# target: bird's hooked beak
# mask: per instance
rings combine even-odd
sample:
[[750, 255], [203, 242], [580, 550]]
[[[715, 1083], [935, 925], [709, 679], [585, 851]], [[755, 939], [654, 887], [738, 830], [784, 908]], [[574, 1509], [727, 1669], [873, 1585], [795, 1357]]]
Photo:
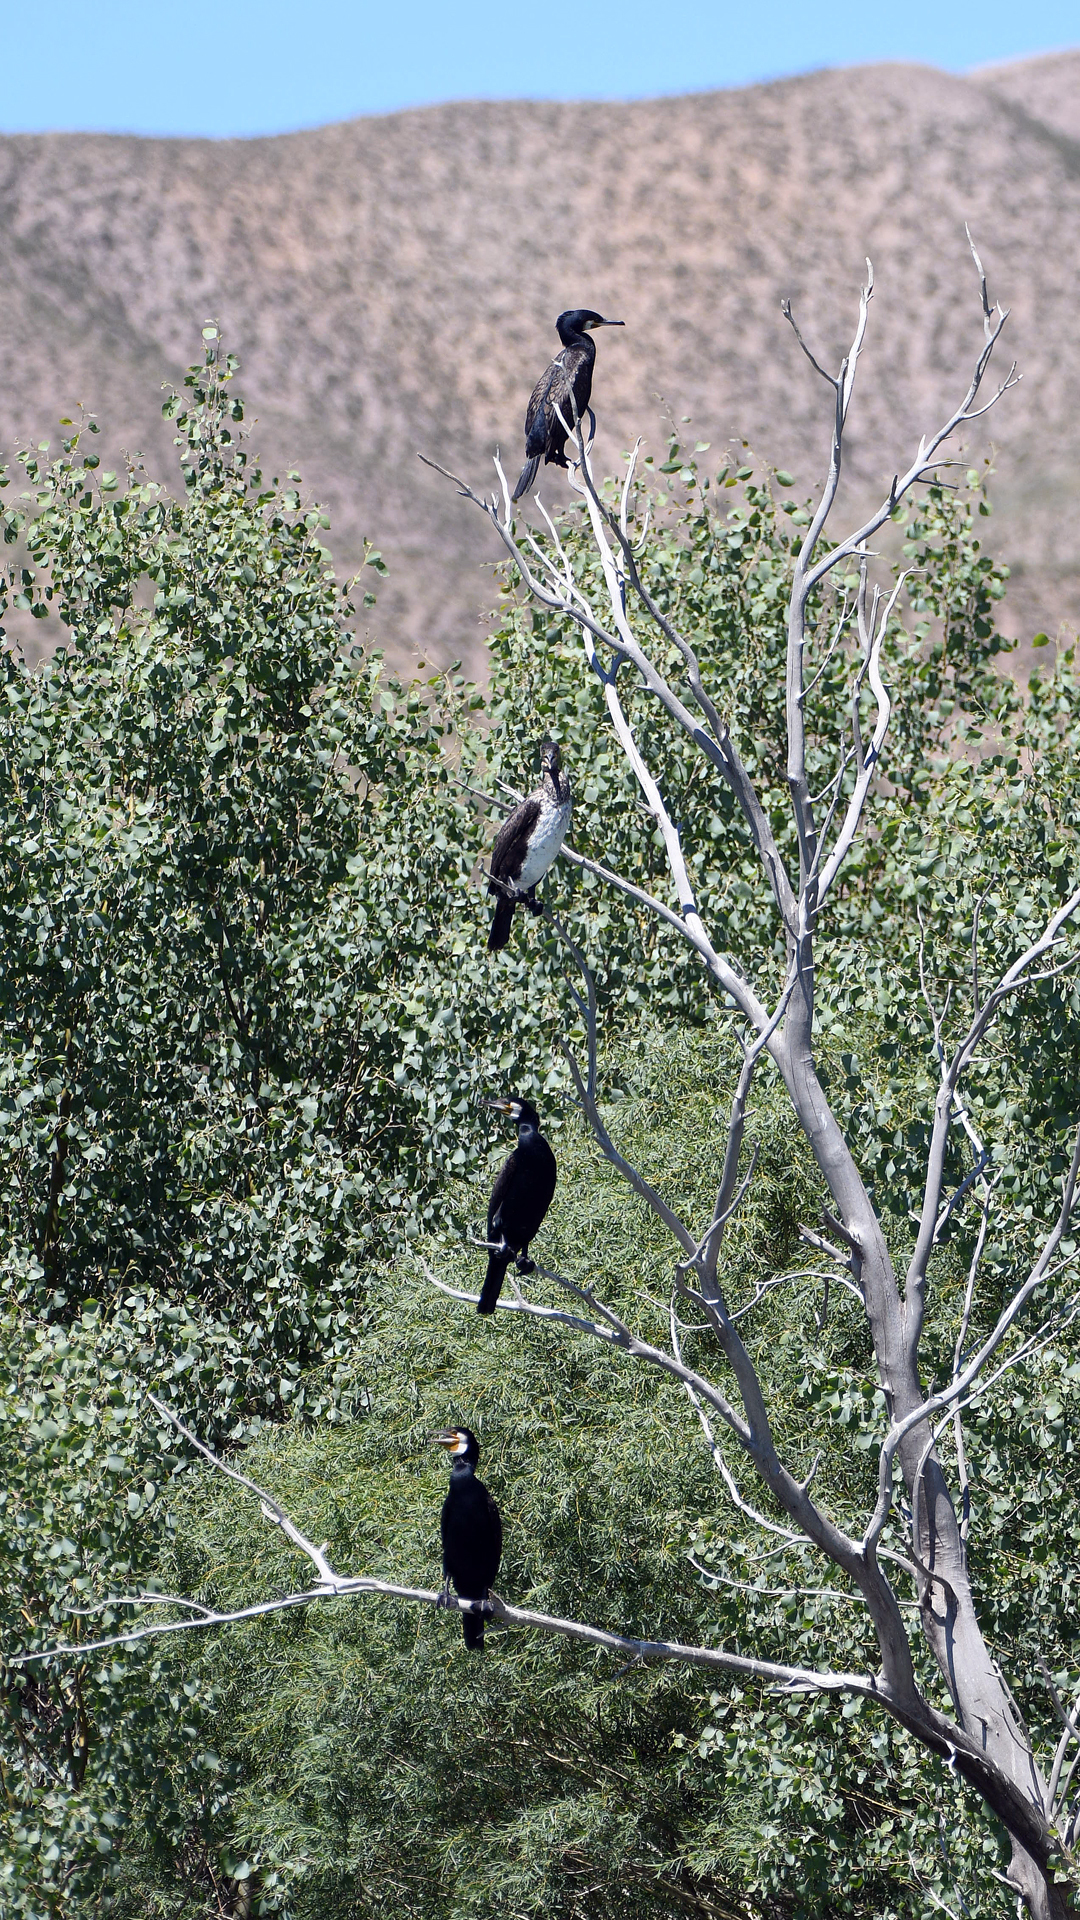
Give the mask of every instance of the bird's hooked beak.
[[516, 1119], [520, 1112], [520, 1101], [507, 1097], [499, 1097], [486, 1100], [484, 1105]]
[[443, 1446], [453, 1455], [459, 1455], [466, 1450], [467, 1442], [464, 1434], [461, 1430], [453, 1429], [447, 1429], [435, 1432], [430, 1437], [431, 1443]]
[[585, 323], [588, 330], [594, 330], [599, 327], [606, 326], [621, 327], [626, 324], [621, 320], [611, 320], [600, 318], [601, 319], [591, 320]]

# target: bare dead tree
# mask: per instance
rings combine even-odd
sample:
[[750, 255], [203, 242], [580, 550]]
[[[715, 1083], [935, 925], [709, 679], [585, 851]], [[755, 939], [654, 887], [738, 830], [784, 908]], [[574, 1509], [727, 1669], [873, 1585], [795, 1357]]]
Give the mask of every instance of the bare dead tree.
[[[991, 305], [975, 247], [984, 337], [965, 396], [939, 429], [924, 439], [873, 514], [829, 549], [822, 542], [840, 483], [846, 424], [874, 286], [869, 264], [852, 345], [835, 375], [821, 366], [795, 328], [802, 350], [832, 391], [830, 472], [795, 561], [787, 617], [786, 776], [798, 853], [797, 872], [782, 857], [764, 803], [705, 684], [695, 648], [658, 606], [640, 572], [632, 516], [638, 448], [630, 455], [617, 509], [607, 506], [595, 483], [582, 421], [567, 422], [578, 447], [570, 482], [583, 501], [604, 585], [603, 601], [590, 597], [551, 517], [542, 536], [515, 523], [507, 479], [497, 458], [498, 492], [485, 498], [458, 480], [460, 492], [486, 516], [534, 601], [581, 632], [585, 670], [597, 677], [612, 728], [663, 840], [675, 905], [577, 852], [563, 852], [683, 937], [742, 1024], [743, 1048], [714, 1204], [708, 1221], [684, 1221], [613, 1140], [600, 1109], [596, 991], [585, 958], [558, 921], [551, 923], [578, 975], [568, 991], [585, 1046], [560, 1041], [582, 1111], [598, 1147], [670, 1236], [676, 1256], [667, 1343], [648, 1342], [591, 1288], [544, 1267], [503, 1295], [499, 1310], [549, 1321], [614, 1348], [623, 1361], [657, 1369], [682, 1385], [731, 1504], [773, 1544], [815, 1552], [857, 1595], [872, 1626], [879, 1664], [865, 1674], [780, 1664], [718, 1648], [633, 1639], [492, 1600], [505, 1625], [561, 1634], [635, 1658], [678, 1661], [758, 1679], [782, 1689], [865, 1696], [969, 1782], [1006, 1828], [1013, 1846], [1007, 1883], [1035, 1920], [1065, 1920], [1079, 1819], [1080, 1722], [1054, 1694], [1063, 1729], [1054, 1753], [1039, 1755], [981, 1631], [968, 1565], [963, 1414], [975, 1396], [1034, 1352], [1053, 1326], [1080, 1311], [1080, 1295], [1032, 1327], [1025, 1316], [1073, 1255], [1063, 1249], [1080, 1179], [1080, 1137], [1037, 1253], [974, 1354], [966, 1352], [992, 1203], [993, 1178], [964, 1099], [964, 1078], [1009, 999], [1080, 956], [1063, 943], [1080, 901], [1076, 891], [988, 988], [974, 970], [971, 1020], [949, 1049], [938, 1024], [940, 1081], [913, 1245], [905, 1274], [896, 1273], [880, 1218], [816, 1070], [814, 1044], [820, 916], [865, 825], [891, 717], [881, 655], [902, 581], [888, 597], [871, 585], [869, 544], [911, 488], [934, 473], [939, 449], [1015, 384], [1015, 368], [986, 396], [983, 385], [1007, 315]], [[804, 1227], [803, 1240], [827, 1265], [813, 1274], [854, 1294], [866, 1316], [889, 1425], [879, 1449], [876, 1499], [859, 1530], [843, 1527], [779, 1451], [762, 1381], [722, 1285], [720, 1258], [726, 1228], [755, 1175], [755, 1155], [745, 1153], [748, 1105], [755, 1074], [766, 1057], [775, 1067], [831, 1197], [822, 1230]], [[627, 669], [729, 787], [747, 826], [785, 937], [783, 977], [750, 979], [723, 950], [700, 910], [679, 831], [631, 727], [618, 684]], [[143, 1617], [77, 1652], [228, 1622], [344, 1596], [370, 1594], [434, 1606], [437, 1592], [339, 1573], [270, 1495], [219, 1460], [162, 1405], [154, 1402], [205, 1457], [259, 1498], [263, 1513], [311, 1563], [316, 1578], [304, 1589], [225, 1613], [163, 1593], [115, 1596], [101, 1606], [169, 1609], [169, 1619]], [[806, 703], [814, 595], [835, 568], [855, 563], [860, 581], [852, 606], [850, 737], [836, 738], [833, 776], [816, 802], [808, 781]], [[932, 1392], [921, 1384], [927, 1274], [948, 1218], [970, 1200], [981, 1218], [950, 1380]], [[687, 1311], [708, 1328], [736, 1385], [736, 1398], [684, 1357]], [[922, 1633], [953, 1704], [948, 1713], [919, 1681], [912, 1633]], [[971, 1142], [975, 1165], [953, 1193], [946, 1192], [947, 1145], [958, 1125]], [[781, 1521], [755, 1506], [729, 1461], [733, 1450], [772, 1499]], [[682, 691], [658, 663], [674, 649], [686, 672]], [[455, 1300], [476, 1299], [423, 1265], [432, 1285]], [[948, 1469], [939, 1448], [946, 1431], [955, 1437], [955, 1469]], [[864, 690], [870, 697], [871, 726], [860, 719]]]

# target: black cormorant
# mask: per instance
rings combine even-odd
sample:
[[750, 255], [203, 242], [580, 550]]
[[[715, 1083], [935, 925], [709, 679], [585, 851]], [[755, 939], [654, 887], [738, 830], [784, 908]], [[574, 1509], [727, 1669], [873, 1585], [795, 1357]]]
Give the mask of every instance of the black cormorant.
[[[469, 1429], [449, 1429], [432, 1436], [452, 1454], [450, 1487], [441, 1512], [441, 1532], [445, 1594], [451, 1582], [461, 1598], [485, 1603], [497, 1574], [502, 1550], [502, 1525], [499, 1510], [487, 1487], [475, 1477], [480, 1445]], [[482, 1650], [484, 1642], [484, 1613], [480, 1610], [462, 1613], [462, 1626], [466, 1648]]]
[[515, 502], [524, 496], [534, 483], [540, 460], [566, 467], [565, 445], [568, 431], [574, 432], [575, 416], [583, 421], [590, 400], [595, 352], [592, 330], [604, 326], [623, 326], [624, 322], [607, 320], [594, 311], [578, 309], [561, 313], [555, 324], [563, 347], [535, 386], [528, 405], [525, 424], [525, 464], [512, 497]]
[[542, 778], [537, 788], [518, 805], [499, 830], [491, 850], [489, 893], [496, 896], [496, 905], [488, 941], [488, 952], [504, 948], [509, 937], [515, 904], [526, 903], [535, 914], [541, 912], [535, 897], [535, 887], [552, 865], [562, 845], [570, 823], [572, 798], [569, 780], [562, 771], [560, 748], [552, 741], [544, 741], [541, 752]]
[[557, 1174], [555, 1155], [540, 1133], [538, 1113], [529, 1102], [511, 1097], [493, 1100], [490, 1104], [517, 1122], [518, 1142], [499, 1172], [489, 1201], [487, 1239], [490, 1244], [487, 1272], [477, 1310], [482, 1314], [494, 1313], [509, 1263], [514, 1260], [519, 1272], [526, 1274], [534, 1271], [534, 1263], [528, 1259], [528, 1247], [544, 1219], [554, 1193]]

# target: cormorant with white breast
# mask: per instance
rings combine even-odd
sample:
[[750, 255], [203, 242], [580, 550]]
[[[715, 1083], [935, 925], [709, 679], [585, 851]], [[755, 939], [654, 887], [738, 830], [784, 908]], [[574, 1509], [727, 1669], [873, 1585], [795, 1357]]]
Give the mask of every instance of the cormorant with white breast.
[[541, 912], [534, 890], [556, 859], [571, 821], [572, 797], [569, 780], [562, 771], [560, 747], [554, 742], [544, 741], [541, 750], [542, 777], [539, 786], [516, 807], [500, 829], [493, 844], [490, 861], [489, 894], [495, 895], [497, 902], [488, 940], [489, 953], [504, 948], [509, 938], [515, 905], [526, 904], [535, 915]]
[[596, 342], [590, 336], [597, 327], [625, 325], [623, 321], [607, 320], [592, 310], [576, 309], [559, 314], [555, 324], [563, 346], [533, 390], [525, 416], [525, 464], [512, 497], [515, 503], [527, 493], [534, 483], [540, 460], [566, 468], [565, 446], [568, 433], [575, 430], [575, 418], [583, 421], [590, 401]]
[[487, 1487], [475, 1477], [480, 1445], [470, 1429], [448, 1429], [431, 1436], [451, 1453], [450, 1487], [441, 1512], [444, 1583], [442, 1605], [451, 1582], [461, 1598], [479, 1603], [475, 1611], [462, 1612], [462, 1627], [466, 1648], [482, 1651], [484, 1642], [484, 1606], [497, 1574], [502, 1550], [502, 1524], [499, 1510]]
[[489, 1248], [487, 1273], [477, 1309], [482, 1315], [495, 1312], [507, 1268], [513, 1259], [520, 1274], [533, 1273], [536, 1264], [528, 1259], [528, 1247], [543, 1221], [555, 1191], [557, 1172], [555, 1156], [539, 1130], [539, 1116], [530, 1102], [513, 1097], [492, 1100], [489, 1104], [516, 1121], [519, 1141], [498, 1173], [489, 1203], [487, 1236]]

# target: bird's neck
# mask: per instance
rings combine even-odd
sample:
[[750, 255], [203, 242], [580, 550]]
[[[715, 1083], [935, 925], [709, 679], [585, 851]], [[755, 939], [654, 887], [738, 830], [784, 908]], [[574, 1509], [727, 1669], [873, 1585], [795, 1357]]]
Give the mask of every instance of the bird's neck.
[[539, 1138], [539, 1130], [537, 1124], [530, 1122], [519, 1123], [518, 1134], [518, 1145], [531, 1145]]
[[549, 769], [544, 772], [543, 784], [546, 791], [556, 804], [564, 805], [569, 795], [569, 784], [566, 776], [562, 772], [554, 773]]
[[583, 330], [568, 329], [564, 330], [560, 329], [560, 340], [565, 348], [573, 347], [586, 349], [590, 355], [595, 355], [595, 342], [591, 334]]
[[474, 1463], [460, 1458], [452, 1463], [451, 1474], [452, 1478], [473, 1477], [475, 1470]]

